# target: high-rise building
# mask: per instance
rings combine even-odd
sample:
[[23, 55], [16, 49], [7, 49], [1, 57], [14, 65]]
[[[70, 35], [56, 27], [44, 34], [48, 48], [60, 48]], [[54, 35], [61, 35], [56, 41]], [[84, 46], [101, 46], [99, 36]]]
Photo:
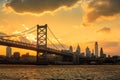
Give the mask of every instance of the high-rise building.
[[79, 64], [80, 52], [81, 54], [80, 46], [78, 45], [75, 53], [74, 54], [74, 62], [75, 64]]
[[103, 55], [103, 49], [101, 47], [100, 52], [100, 57], [104, 56]]
[[80, 54], [81, 52], [80, 46], [78, 44], [76, 51], [77, 54]]
[[94, 51], [94, 49], [92, 49], [91, 57], [94, 58], [95, 58]]
[[98, 57], [98, 44], [99, 43], [95, 42], [95, 56]]
[[94, 54], [94, 49], [92, 49], [92, 54]]
[[87, 46], [86, 51], [86, 57], [91, 57], [91, 52], [89, 48]]
[[9, 57], [10, 58], [12, 54], [12, 50], [11, 47], [7, 46], [6, 49], [6, 57]]
[[104, 54], [103, 49], [102, 47], [100, 50], [100, 57], [102, 58], [106, 58], [106, 54]]
[[69, 48], [70, 53], [73, 53], [73, 47], [71, 45]]
[[108, 54], [108, 58], [111, 58], [110, 54], [109, 56]]

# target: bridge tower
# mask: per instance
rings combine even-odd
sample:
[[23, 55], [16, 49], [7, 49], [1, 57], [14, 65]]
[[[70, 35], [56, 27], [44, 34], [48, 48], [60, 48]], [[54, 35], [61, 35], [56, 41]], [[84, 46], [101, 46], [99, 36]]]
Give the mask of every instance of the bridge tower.
[[[39, 58], [40, 54], [39, 48], [45, 48], [46, 50], [47, 46], [47, 24], [41, 26], [39, 25], [37, 25], [37, 49], [38, 47], [37, 54], [37, 64], [39, 62]], [[44, 52], [43, 54], [45, 58], [46, 57], [46, 53], [48, 52]]]

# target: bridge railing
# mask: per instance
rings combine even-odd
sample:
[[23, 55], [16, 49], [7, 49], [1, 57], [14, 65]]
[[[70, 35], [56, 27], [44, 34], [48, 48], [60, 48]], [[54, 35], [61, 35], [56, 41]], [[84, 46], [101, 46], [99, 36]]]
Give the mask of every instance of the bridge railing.
[[73, 54], [69, 52], [62, 52], [62, 50], [58, 50], [50, 48], [47, 48], [47, 51], [55, 52], [62, 55], [67, 55], [72, 56]]
[[23, 42], [10, 40], [6, 39], [0, 38], [0, 42], [10, 43], [11, 44], [22, 45], [27, 46], [31, 46], [35, 48], [38, 47], [34, 44], [32, 44]]
[[65, 55], [72, 56], [72, 54], [66, 53], [64, 53], [60, 50], [53, 49], [48, 47], [46, 48], [43, 47], [37, 48], [37, 45], [23, 42], [15, 41], [6, 39], [0, 38], [0, 44], [7, 44], [14, 45], [18, 46], [27, 47], [31, 49], [32, 47], [32, 49], [42, 51], [40, 50], [45, 51], [46, 51], [50, 53], [54, 53], [53, 54], [55, 53], [61, 55]]

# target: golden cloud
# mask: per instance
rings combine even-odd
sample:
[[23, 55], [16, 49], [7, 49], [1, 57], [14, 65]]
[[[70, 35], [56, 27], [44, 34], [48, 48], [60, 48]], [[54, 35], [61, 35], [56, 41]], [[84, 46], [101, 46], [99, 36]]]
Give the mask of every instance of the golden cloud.
[[40, 14], [48, 12], [53, 12], [61, 8], [68, 8], [73, 7], [76, 3], [80, 1], [81, 0], [7, 0], [7, 1], [4, 6], [4, 9], [10, 12], [10, 11], [14, 11], [14, 12], [22, 14], [21, 13], [23, 14], [28, 13], [36, 14]]
[[87, 1], [87, 2], [82, 5], [84, 6], [82, 6], [85, 12], [85, 14], [84, 18], [85, 22], [91, 22], [98, 21], [102, 19], [103, 20], [104, 19], [108, 19], [109, 18], [110, 19], [114, 17], [112, 16], [115, 16], [120, 13], [120, 0], [91, 0]]
[[111, 31], [111, 29], [107, 27], [105, 27], [97, 31], [98, 32], [106, 33], [110, 33]]

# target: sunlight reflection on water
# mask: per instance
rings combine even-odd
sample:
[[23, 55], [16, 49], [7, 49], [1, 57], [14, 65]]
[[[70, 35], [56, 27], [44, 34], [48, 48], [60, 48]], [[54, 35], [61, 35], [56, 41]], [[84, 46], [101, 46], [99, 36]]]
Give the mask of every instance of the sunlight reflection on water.
[[59, 65], [53, 66], [40, 66], [26, 65], [28, 66], [24, 65], [1, 65], [0, 68], [0, 80], [120, 80], [120, 65], [82, 65], [78, 66], [68, 65], [64, 66], [60, 65], [59, 67]]

